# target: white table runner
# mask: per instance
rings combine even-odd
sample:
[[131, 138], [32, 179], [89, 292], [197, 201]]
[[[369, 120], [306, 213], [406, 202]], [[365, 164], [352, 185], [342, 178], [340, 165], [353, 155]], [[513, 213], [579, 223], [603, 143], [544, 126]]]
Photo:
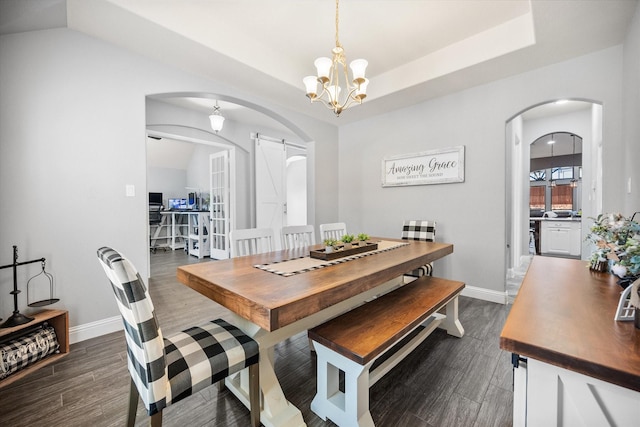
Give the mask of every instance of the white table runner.
[[325, 260], [313, 258], [309, 256], [301, 257], [288, 260], [280, 261], [264, 264], [255, 265], [254, 267], [276, 274], [287, 277], [306, 272], [349, 261], [363, 257], [395, 249], [399, 247], [407, 245], [408, 243], [381, 240], [377, 242], [379, 246], [377, 250], [356, 254], [332, 260]]

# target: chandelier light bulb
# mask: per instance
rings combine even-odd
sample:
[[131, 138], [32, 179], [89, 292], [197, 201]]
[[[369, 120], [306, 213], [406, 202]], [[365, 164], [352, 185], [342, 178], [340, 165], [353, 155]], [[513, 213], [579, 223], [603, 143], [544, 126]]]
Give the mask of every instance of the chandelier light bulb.
[[356, 59], [350, 63], [350, 67], [352, 71], [353, 80], [354, 84], [358, 84], [362, 83], [365, 79], [365, 73], [368, 62], [364, 59]]
[[306, 92], [307, 96], [311, 99], [315, 99], [317, 96], [317, 88], [318, 80], [316, 76], [308, 76], [303, 79], [304, 86], [305, 84]]
[[342, 88], [336, 85], [333, 85], [326, 88], [327, 91], [329, 96], [330, 102], [334, 105], [338, 103], [339, 96], [340, 96], [341, 89]]
[[330, 81], [329, 80], [332, 63], [331, 59], [327, 57], [320, 57], [315, 60], [314, 64], [317, 70], [317, 80], [322, 83]]

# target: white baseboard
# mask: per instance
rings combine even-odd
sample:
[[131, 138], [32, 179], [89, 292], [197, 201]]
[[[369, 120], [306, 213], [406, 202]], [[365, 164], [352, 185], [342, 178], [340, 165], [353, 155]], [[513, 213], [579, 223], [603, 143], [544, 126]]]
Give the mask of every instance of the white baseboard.
[[123, 325], [121, 316], [115, 316], [110, 318], [104, 319], [86, 324], [75, 326], [69, 328], [69, 342], [72, 344], [118, 331], [123, 330]]
[[508, 301], [506, 292], [497, 291], [485, 289], [466, 285], [461, 294], [461, 295], [473, 298], [501, 304], [507, 304]]

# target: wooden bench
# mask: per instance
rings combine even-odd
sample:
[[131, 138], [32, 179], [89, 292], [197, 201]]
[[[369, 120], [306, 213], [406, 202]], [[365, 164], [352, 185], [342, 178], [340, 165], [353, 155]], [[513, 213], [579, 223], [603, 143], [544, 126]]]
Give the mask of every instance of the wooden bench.
[[[442, 327], [451, 335], [462, 337], [464, 330], [458, 319], [458, 297], [465, 283], [428, 276], [423, 276], [414, 281], [310, 330], [309, 337], [313, 341], [317, 356], [317, 392], [311, 404], [311, 410], [324, 420], [328, 418], [340, 426], [374, 426], [369, 409], [369, 388], [401, 361], [427, 337], [436, 327]], [[370, 371], [374, 362], [402, 340], [401, 349], [395, 349], [392, 354]], [[339, 388], [339, 371], [344, 372], [344, 393]], [[424, 327], [413, 334], [420, 326]]]

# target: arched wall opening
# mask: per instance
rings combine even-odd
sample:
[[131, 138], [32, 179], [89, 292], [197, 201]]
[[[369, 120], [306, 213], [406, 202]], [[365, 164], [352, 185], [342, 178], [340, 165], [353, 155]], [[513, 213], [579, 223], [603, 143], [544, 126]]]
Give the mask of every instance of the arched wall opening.
[[[255, 227], [255, 164], [253, 142], [253, 136], [259, 133], [275, 137], [303, 147], [305, 161], [310, 165], [304, 168], [297, 167], [297, 173], [305, 173], [304, 179], [295, 182], [306, 182], [306, 199], [305, 206], [297, 206], [297, 221], [301, 221], [299, 211], [306, 215], [305, 222], [311, 224], [315, 223], [313, 163], [314, 159], [314, 143], [306, 133], [276, 112], [239, 98], [213, 93], [176, 92], [150, 95], [146, 99], [146, 127], [147, 135], [206, 147], [207, 151], [234, 150], [236, 154], [237, 190], [237, 200], [236, 219], [233, 228], [248, 228]], [[222, 113], [227, 116], [222, 130], [216, 133], [211, 129], [208, 117], [211, 111], [207, 111], [201, 106], [184, 106], [184, 100], [198, 100], [212, 102], [220, 102], [220, 106], [225, 105], [227, 110], [222, 109]], [[147, 177], [148, 191], [154, 191], [149, 186], [149, 171]], [[296, 188], [296, 193], [300, 194], [301, 189]]]
[[602, 125], [603, 106], [598, 101], [581, 99], [568, 100], [551, 100], [534, 105], [519, 112], [506, 122], [506, 165], [505, 169], [506, 189], [506, 249], [505, 253], [506, 277], [506, 295], [508, 300], [515, 296], [532, 256], [530, 252], [531, 221], [530, 200], [531, 144], [541, 136], [558, 132], [568, 132], [582, 137], [582, 183], [579, 194], [581, 209], [580, 246], [578, 258], [589, 257], [589, 247], [585, 239], [590, 224], [585, 220], [591, 217], [595, 217], [602, 208]]

